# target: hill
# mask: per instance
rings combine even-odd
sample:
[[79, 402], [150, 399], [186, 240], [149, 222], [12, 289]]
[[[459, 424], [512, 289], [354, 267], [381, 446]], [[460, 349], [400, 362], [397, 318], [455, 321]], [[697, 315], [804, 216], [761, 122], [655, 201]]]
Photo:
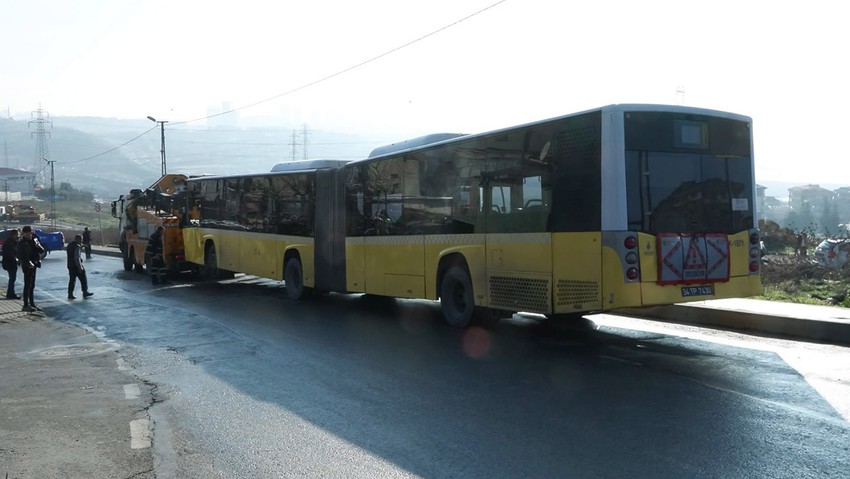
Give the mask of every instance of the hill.
[[[404, 138], [381, 139], [321, 130], [307, 130], [306, 153], [303, 125], [241, 129], [207, 129], [203, 125], [165, 125], [167, 171], [189, 174], [228, 174], [269, 171], [274, 164], [293, 159], [356, 159], [366, 157], [372, 149]], [[54, 161], [54, 183], [68, 182], [78, 189], [90, 191], [100, 198], [111, 199], [134, 188], [145, 187], [158, 179], [161, 172], [161, 136], [159, 127], [146, 120], [128, 120], [109, 118], [72, 117], [54, 117], [49, 132], [48, 144], [49, 158]], [[36, 146], [28, 121], [0, 119], [0, 137], [5, 143], [0, 165], [33, 171]], [[41, 169], [47, 168], [47, 162], [39, 163]]]

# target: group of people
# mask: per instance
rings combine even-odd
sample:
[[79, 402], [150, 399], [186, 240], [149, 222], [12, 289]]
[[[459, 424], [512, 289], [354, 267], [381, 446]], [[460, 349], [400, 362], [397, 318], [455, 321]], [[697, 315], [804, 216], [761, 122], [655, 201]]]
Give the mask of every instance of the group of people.
[[[18, 266], [20, 266], [24, 277], [23, 302], [22, 311], [34, 312], [42, 309], [35, 304], [33, 295], [35, 287], [37, 269], [41, 267], [41, 258], [45, 251], [30, 225], [24, 225], [20, 232], [13, 230], [2, 246], [2, 266], [9, 276], [6, 299], [22, 299], [15, 292]], [[87, 278], [81, 251], [85, 251], [85, 259], [91, 259], [91, 234], [89, 228], [85, 228], [83, 234], [75, 235], [74, 240], [66, 246], [67, 258], [67, 268], [69, 272], [68, 300], [77, 299], [74, 295], [77, 280], [79, 280], [84, 298], [89, 298], [94, 294], [88, 290]]]

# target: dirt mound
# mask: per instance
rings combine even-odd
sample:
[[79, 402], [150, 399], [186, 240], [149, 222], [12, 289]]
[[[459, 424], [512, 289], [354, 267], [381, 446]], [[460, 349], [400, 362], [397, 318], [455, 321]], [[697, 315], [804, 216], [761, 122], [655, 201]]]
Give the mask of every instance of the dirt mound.
[[762, 260], [762, 269], [761, 273], [763, 285], [776, 285], [790, 281], [798, 281], [802, 279], [808, 279], [824, 281], [841, 281], [850, 283], [850, 263], [839, 269], [826, 268], [813, 262], [811, 257], [807, 257], [788, 255], [765, 255]]

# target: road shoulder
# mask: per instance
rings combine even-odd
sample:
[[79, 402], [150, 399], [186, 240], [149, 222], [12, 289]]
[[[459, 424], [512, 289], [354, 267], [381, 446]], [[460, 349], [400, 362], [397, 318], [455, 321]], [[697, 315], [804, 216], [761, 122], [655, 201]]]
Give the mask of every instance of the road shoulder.
[[20, 311], [20, 301], [0, 300], [0, 434], [0, 476], [12, 479], [28, 477], [84, 477], [89, 478], [154, 477], [148, 425], [149, 390], [122, 366], [116, 343], [103, 341], [81, 327], [52, 319], [42, 314], [28, 314]]

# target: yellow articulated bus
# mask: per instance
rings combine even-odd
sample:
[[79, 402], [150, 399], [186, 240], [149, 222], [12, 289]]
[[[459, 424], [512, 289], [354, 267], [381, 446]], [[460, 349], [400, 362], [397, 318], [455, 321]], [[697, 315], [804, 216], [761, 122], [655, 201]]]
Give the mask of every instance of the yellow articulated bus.
[[526, 312], [566, 318], [590, 312], [709, 299], [752, 296], [760, 293], [759, 236], [756, 224], [751, 119], [741, 115], [687, 107], [648, 105], [614, 105], [566, 116], [475, 135], [433, 135], [376, 149], [368, 158], [341, 165], [294, 164], [266, 174], [188, 179], [190, 207], [201, 213], [183, 230], [187, 260], [207, 266], [207, 270], [239, 272], [285, 281], [288, 295], [297, 300], [314, 290], [439, 300], [448, 323], [463, 328], [480, 314]]

